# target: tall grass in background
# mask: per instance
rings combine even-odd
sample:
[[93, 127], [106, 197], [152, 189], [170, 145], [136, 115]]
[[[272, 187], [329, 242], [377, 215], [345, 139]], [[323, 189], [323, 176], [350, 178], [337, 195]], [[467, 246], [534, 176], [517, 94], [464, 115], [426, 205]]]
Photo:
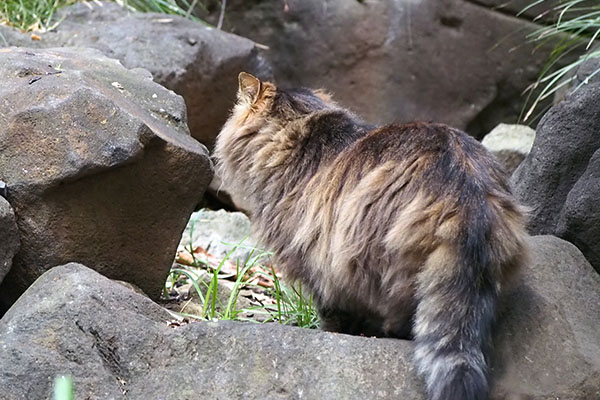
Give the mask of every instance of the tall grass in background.
[[56, 23], [54, 15], [57, 8], [77, 2], [77, 0], [5, 0], [0, 2], [0, 24], [10, 25], [26, 31], [43, 31], [51, 29]]
[[[577, 80], [582, 81], [571, 90], [577, 90], [594, 76], [600, 72], [600, 67], [586, 77], [576, 76], [575, 72], [580, 65], [587, 60], [600, 57], [600, 47], [596, 46], [600, 33], [600, 1], [584, 0], [537, 0], [521, 11], [519, 15], [536, 6], [548, 3], [547, 11], [535, 17], [535, 22], [551, 21], [528, 35], [527, 39], [531, 42], [536, 42], [541, 46], [550, 42], [556, 42], [549, 59], [536, 82], [528, 90], [528, 97], [521, 116], [522, 121], [526, 121], [530, 119], [542, 101], [553, 95], [559, 90], [570, 87], [573, 82]], [[583, 50], [584, 54], [574, 61], [565, 66], [553, 71], [558, 62], [573, 52]]]
[[[0, 24], [13, 26], [25, 31], [45, 31], [50, 30], [61, 22], [56, 16], [56, 10], [61, 7], [73, 4], [83, 0], [0, 0]], [[137, 10], [143, 12], [153, 12], [177, 15], [192, 19], [193, 20], [200, 21], [193, 13], [196, 8], [201, 9], [205, 7], [201, 0], [108, 0], [113, 1], [130, 10]], [[92, 5], [96, 2], [93, 0], [89, 0], [85, 3]]]

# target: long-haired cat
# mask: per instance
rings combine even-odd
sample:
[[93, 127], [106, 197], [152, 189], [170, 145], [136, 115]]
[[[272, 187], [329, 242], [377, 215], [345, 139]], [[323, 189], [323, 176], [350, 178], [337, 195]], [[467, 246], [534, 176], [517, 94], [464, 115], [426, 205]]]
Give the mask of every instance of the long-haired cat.
[[527, 237], [523, 212], [511, 194], [505, 172], [477, 141], [460, 131], [441, 124], [428, 123], [394, 124], [376, 128], [365, 124], [353, 114], [338, 105], [325, 93], [306, 89], [283, 90], [243, 72], [239, 77], [238, 102], [218, 137], [215, 150], [219, 173], [228, 187], [240, 189], [248, 202], [254, 229], [264, 244], [274, 251], [280, 268], [289, 278], [303, 282], [316, 297], [323, 329], [346, 333], [405, 338], [414, 337], [416, 363], [425, 380], [430, 400], [482, 400], [488, 396], [488, 367], [492, 325], [500, 289], [525, 260]]

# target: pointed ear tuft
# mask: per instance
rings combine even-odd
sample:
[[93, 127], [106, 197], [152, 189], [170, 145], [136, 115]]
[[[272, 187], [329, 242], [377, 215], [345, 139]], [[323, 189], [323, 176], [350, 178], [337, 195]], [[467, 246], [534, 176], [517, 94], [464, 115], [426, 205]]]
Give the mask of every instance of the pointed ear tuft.
[[261, 91], [262, 85], [261, 81], [257, 78], [250, 74], [245, 72], [241, 72], [238, 77], [239, 83], [239, 94], [248, 99], [252, 103], [256, 102], [259, 96]]
[[332, 98], [331, 94], [322, 89], [317, 89], [313, 91], [315, 95], [322, 100], [327, 103], [332, 103], [334, 102]]

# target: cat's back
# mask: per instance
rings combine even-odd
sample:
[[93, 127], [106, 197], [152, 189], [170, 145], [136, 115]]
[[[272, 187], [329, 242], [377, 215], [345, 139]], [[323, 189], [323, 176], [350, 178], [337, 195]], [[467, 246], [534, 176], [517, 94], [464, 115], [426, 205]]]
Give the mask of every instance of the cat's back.
[[343, 175], [344, 179], [339, 183], [347, 184], [353, 181], [357, 183], [377, 171], [386, 171], [385, 175], [403, 176], [407, 186], [413, 185], [435, 191], [456, 191], [467, 186], [474, 190], [509, 192], [507, 175], [500, 163], [476, 140], [464, 132], [441, 123], [415, 122], [406, 124], [390, 124], [373, 130], [356, 141], [342, 152], [332, 167], [332, 175]]

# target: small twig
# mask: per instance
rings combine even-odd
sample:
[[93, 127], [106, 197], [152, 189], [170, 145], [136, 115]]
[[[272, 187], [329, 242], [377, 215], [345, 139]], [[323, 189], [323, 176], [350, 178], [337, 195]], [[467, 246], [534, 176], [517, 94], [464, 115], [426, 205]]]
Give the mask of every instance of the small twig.
[[266, 45], [256, 42], [254, 42], [255, 46], [260, 49], [265, 50], [270, 50], [270, 47]]
[[179, 312], [183, 313], [184, 309], [188, 306], [193, 299], [194, 298], [190, 298], [183, 306]]
[[219, 19], [217, 26], [217, 30], [221, 30], [224, 18], [225, 11], [226, 5], [226, 0], [222, 0], [221, 3], [221, 9]]

